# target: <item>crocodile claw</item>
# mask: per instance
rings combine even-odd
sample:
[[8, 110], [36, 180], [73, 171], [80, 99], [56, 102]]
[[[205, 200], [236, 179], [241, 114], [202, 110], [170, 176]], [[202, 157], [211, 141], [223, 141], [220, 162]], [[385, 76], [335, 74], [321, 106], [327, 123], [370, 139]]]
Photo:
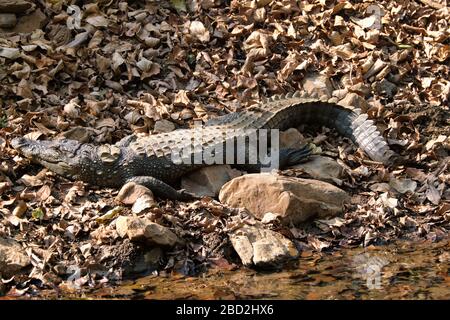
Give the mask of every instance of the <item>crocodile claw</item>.
[[202, 197], [199, 196], [189, 192], [184, 189], [182, 189], [178, 191], [179, 195], [178, 200], [183, 201], [187, 201], [198, 200], [202, 198]]

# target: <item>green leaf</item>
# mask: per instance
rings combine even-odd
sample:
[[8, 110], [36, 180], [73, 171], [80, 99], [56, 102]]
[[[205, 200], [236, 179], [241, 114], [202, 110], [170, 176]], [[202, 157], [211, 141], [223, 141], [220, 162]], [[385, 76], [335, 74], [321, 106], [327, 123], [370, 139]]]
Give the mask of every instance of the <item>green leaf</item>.
[[101, 224], [104, 223], [105, 223], [113, 219], [119, 215], [123, 210], [124, 208], [120, 206], [116, 206], [118, 207], [113, 208], [103, 215], [97, 218], [96, 221]]
[[6, 115], [1, 115], [0, 118], [0, 128], [6, 128], [8, 125], [8, 120]]
[[44, 211], [40, 208], [38, 208], [32, 211], [32, 218], [37, 220], [41, 220], [43, 219], [45, 215]]
[[187, 10], [185, 0], [171, 0], [171, 5], [177, 9], [177, 11], [182, 11], [186, 12]]

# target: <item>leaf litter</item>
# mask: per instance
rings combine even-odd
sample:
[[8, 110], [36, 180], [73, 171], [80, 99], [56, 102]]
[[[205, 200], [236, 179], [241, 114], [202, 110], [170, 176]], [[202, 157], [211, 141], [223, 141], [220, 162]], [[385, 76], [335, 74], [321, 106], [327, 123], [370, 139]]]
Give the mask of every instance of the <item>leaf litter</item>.
[[[450, 218], [449, 163], [450, 132], [449, 101], [449, 8], [437, 1], [405, 1], [400, 3], [388, 1], [352, 3], [345, 1], [219, 1], [213, 0], [173, 1], [87, 1], [81, 6], [62, 0], [35, 4], [47, 18], [43, 26], [18, 33], [0, 29], [0, 132], [1, 144], [0, 197], [0, 236], [13, 238], [21, 242], [32, 262], [30, 269], [7, 283], [16, 294], [32, 294], [54, 285], [67, 286], [70, 275], [79, 270], [76, 287], [103, 285], [139, 271], [136, 262], [148, 249], [123, 240], [118, 236], [114, 226], [116, 214], [135, 214], [171, 228], [186, 243], [157, 256], [154, 269], [157, 274], [197, 274], [211, 265], [239, 264], [225, 231], [237, 227], [235, 216], [246, 224], [248, 213], [227, 207], [209, 198], [187, 204], [168, 201], [152, 202], [143, 198], [134, 208], [119, 207], [116, 190], [88, 187], [79, 182], [69, 182], [46, 170], [30, 164], [10, 147], [9, 140], [16, 136], [43, 139], [66, 137], [92, 143], [113, 143], [128, 135], [154, 133], [157, 121], [169, 121], [177, 128], [192, 126], [195, 119], [203, 121], [250, 106], [263, 97], [298, 90], [308, 90], [310, 83], [320, 84], [320, 93], [336, 95], [367, 110], [392, 147], [412, 164], [392, 170], [370, 161], [348, 141], [325, 127], [313, 132], [302, 130], [306, 138], [326, 154], [335, 158], [345, 169], [346, 174], [341, 187], [352, 194], [352, 200], [341, 217], [293, 227], [281, 226], [274, 220], [266, 225], [288, 236], [302, 249], [318, 251], [388, 243], [397, 238], [439, 240], [448, 235]], [[73, 10], [81, 13], [80, 17], [69, 15]], [[282, 174], [299, 175], [291, 169]]]

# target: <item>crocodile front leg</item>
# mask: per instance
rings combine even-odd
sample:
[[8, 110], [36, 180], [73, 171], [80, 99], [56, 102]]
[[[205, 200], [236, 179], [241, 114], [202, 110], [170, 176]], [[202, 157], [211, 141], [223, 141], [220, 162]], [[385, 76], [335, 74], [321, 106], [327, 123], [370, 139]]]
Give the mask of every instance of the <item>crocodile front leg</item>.
[[185, 201], [194, 200], [200, 198], [184, 190], [177, 190], [172, 187], [164, 182], [153, 177], [149, 176], [137, 176], [131, 178], [126, 181], [129, 182], [134, 182], [138, 184], [142, 185], [148, 188], [157, 196], [161, 198], [165, 198], [174, 200]]

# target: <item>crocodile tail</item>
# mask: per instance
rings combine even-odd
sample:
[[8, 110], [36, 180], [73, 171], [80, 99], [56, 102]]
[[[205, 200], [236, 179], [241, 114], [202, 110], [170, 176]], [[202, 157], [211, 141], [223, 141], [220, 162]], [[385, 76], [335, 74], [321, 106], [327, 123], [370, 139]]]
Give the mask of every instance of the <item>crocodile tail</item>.
[[278, 128], [281, 130], [304, 123], [323, 125], [335, 129], [342, 135], [349, 138], [368, 154], [372, 160], [383, 163], [387, 165], [391, 165], [398, 162], [399, 156], [392, 151], [372, 120], [368, 119], [368, 115], [356, 108], [342, 106], [325, 97], [318, 98], [309, 96], [303, 92], [296, 92], [285, 95], [275, 95], [268, 99], [265, 106], [265, 110], [269, 111], [271, 114], [263, 126], [270, 128]]
[[399, 159], [398, 155], [390, 149], [387, 143], [374, 124], [372, 120], [368, 119], [368, 115], [362, 112], [358, 109], [352, 111], [351, 130], [352, 140], [373, 160], [389, 165], [396, 163]]

